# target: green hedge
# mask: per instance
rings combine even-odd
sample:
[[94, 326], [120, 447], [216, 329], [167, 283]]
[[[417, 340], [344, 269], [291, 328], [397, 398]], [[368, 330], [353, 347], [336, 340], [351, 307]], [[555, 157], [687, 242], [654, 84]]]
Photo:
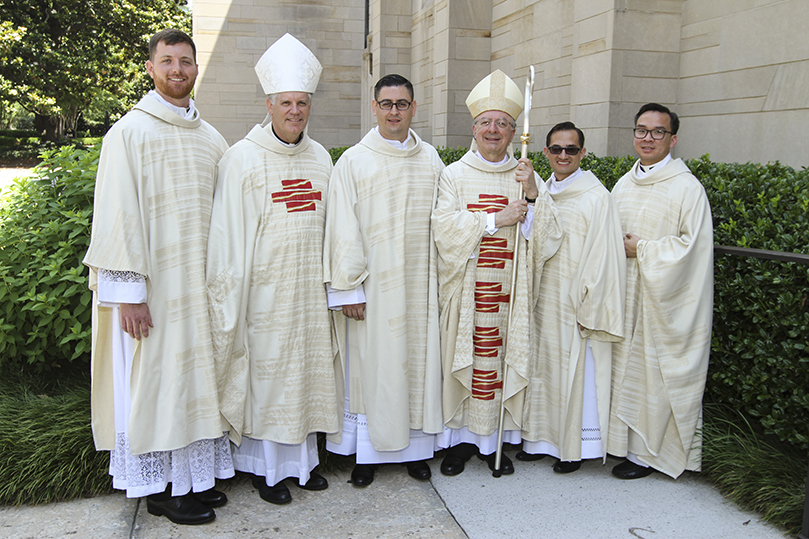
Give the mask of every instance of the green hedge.
[[[39, 169], [37, 179], [19, 181], [0, 209], [0, 326], [0, 363], [29, 364], [44, 372], [67, 367], [78, 360], [81, 366], [89, 357], [90, 313], [85, 270], [80, 263], [89, 241], [94, 176], [99, 149], [85, 151], [65, 148], [51, 154]], [[707, 399], [728, 405], [758, 419], [767, 432], [806, 451], [809, 447], [809, 358], [806, 347], [809, 330], [809, 266], [722, 255], [716, 257], [714, 330]], [[716, 244], [809, 253], [809, 172], [774, 163], [765, 165], [714, 163], [706, 156], [686, 162], [705, 186], [712, 205]], [[587, 154], [582, 167], [593, 171], [609, 188], [633, 165], [634, 157], [598, 157]], [[542, 177], [550, 175], [550, 167], [541, 151], [528, 154]], [[446, 163], [459, 159], [467, 149], [438, 148]], [[335, 161], [345, 148], [330, 149]]]

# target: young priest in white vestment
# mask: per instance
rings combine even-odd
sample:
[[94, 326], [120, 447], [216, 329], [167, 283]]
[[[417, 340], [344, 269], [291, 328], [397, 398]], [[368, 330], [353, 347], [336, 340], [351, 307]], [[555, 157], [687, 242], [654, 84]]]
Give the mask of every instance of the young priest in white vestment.
[[640, 108], [635, 117], [634, 146], [640, 158], [615, 186], [612, 192], [619, 209], [627, 259], [627, 278], [624, 341], [615, 345], [613, 357], [613, 382], [608, 449], [609, 454], [628, 457], [626, 461], [613, 467], [612, 474], [622, 479], [644, 478], [656, 469], [676, 479], [684, 470], [700, 471], [701, 467], [701, 442], [702, 400], [707, 374], [711, 340], [713, 304], [713, 229], [710, 205], [704, 188], [681, 159], [673, 159], [670, 152], [677, 143], [678, 116], [662, 105], [650, 103]]
[[571, 122], [561, 122], [548, 131], [544, 152], [554, 173], [546, 182], [565, 230], [565, 237], [559, 250], [545, 265], [537, 303], [535, 307], [531, 378], [527, 391], [522, 430], [523, 450], [516, 455], [517, 460], [536, 461], [549, 454], [557, 459], [552, 469], [559, 474], [579, 470], [582, 459], [606, 459], [613, 343], [622, 340], [624, 325], [625, 270], [626, 262], [618, 208], [608, 190], [591, 171], [582, 171], [579, 164], [586, 153], [583, 132]]
[[417, 107], [411, 82], [399, 75], [387, 75], [376, 83], [372, 108], [378, 125], [338, 159], [331, 178], [324, 250], [324, 281], [330, 285], [329, 305], [334, 311], [341, 362], [343, 367], [345, 408], [341, 436], [331, 436], [326, 449], [337, 454], [356, 455], [356, 465], [351, 475], [354, 486], [364, 487], [372, 483], [378, 463], [405, 463], [410, 476], [424, 481], [432, 476], [427, 462], [438, 448], [436, 435], [442, 432], [440, 363], [435, 249], [430, 228], [430, 216], [435, 200], [437, 179], [444, 166], [435, 149], [409, 128]]
[[177, 524], [200, 524], [215, 519], [213, 508], [227, 503], [226, 495], [213, 489], [216, 478], [233, 477], [230, 448], [219, 413], [205, 284], [205, 254], [217, 163], [228, 145], [215, 129], [201, 119], [190, 96], [197, 74], [194, 42], [180, 30], [167, 29], [152, 36], [146, 68], [156, 87], [108, 131], [103, 142], [96, 183], [91, 243], [83, 263], [90, 267], [90, 285], [94, 292], [92, 354], [92, 420], [96, 449], [110, 451], [110, 469], [114, 488], [126, 490], [128, 497], [147, 497], [147, 510], [154, 515], [164, 515]]

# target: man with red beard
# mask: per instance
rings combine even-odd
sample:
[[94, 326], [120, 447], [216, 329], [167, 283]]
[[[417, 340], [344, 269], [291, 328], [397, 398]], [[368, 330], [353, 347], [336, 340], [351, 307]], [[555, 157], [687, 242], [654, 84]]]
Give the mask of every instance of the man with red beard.
[[219, 412], [205, 281], [206, 249], [217, 162], [227, 148], [224, 138], [201, 118], [190, 97], [198, 71], [194, 43], [187, 34], [170, 28], [152, 36], [146, 68], [156, 87], [110, 129], [103, 142], [96, 183], [91, 243], [83, 263], [90, 267], [90, 288], [94, 291], [92, 351], [92, 424], [96, 448], [110, 451], [110, 469], [114, 488], [126, 490], [128, 498], [147, 496], [147, 511], [180, 524], [200, 524], [215, 519], [213, 508], [227, 503], [226, 495], [213, 489], [216, 479], [234, 475], [227, 435]]

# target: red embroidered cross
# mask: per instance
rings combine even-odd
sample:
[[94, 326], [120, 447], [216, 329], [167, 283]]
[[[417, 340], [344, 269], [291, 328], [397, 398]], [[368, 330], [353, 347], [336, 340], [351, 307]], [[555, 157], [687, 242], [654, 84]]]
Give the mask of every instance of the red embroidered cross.
[[285, 203], [288, 212], [316, 211], [316, 200], [321, 200], [321, 191], [314, 190], [312, 186], [311, 181], [303, 179], [295, 179], [291, 180], [282, 180], [283, 191], [272, 193], [272, 199], [273, 203]]

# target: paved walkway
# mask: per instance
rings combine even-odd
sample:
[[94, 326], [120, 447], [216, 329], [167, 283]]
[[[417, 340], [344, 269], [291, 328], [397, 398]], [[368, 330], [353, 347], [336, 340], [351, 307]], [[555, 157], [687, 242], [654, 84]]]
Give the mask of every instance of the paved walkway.
[[0, 537], [11, 539], [97, 538], [101, 539], [282, 538], [453, 538], [612, 539], [773, 539], [785, 537], [783, 532], [761, 522], [757, 515], [739, 510], [696, 474], [687, 473], [675, 481], [659, 473], [636, 481], [621, 481], [610, 476], [611, 467], [618, 461], [609, 458], [606, 466], [587, 460], [579, 471], [568, 475], [555, 474], [551, 468], [553, 458], [531, 463], [515, 462], [516, 474], [494, 479], [485, 464], [474, 457], [460, 476], [446, 477], [439, 473], [440, 459], [432, 460], [433, 479], [421, 483], [408, 477], [402, 464], [381, 466], [372, 485], [361, 490], [348, 483], [349, 472], [326, 474], [331, 486], [324, 492], [309, 492], [289, 486], [294, 500], [287, 506], [275, 506], [262, 501], [247, 479], [241, 478], [221, 483], [220, 487], [229, 495], [229, 504], [216, 510], [218, 519], [203, 526], [177, 526], [163, 517], [148, 515], [143, 501], [126, 499], [122, 493], [37, 507], [0, 507]]

